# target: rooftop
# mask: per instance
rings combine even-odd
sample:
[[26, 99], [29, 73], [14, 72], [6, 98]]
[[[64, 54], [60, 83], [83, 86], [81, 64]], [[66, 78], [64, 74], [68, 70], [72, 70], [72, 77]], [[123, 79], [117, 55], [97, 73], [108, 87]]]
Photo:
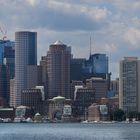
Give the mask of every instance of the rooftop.
[[64, 45], [61, 41], [57, 40], [54, 44], [55, 45]]

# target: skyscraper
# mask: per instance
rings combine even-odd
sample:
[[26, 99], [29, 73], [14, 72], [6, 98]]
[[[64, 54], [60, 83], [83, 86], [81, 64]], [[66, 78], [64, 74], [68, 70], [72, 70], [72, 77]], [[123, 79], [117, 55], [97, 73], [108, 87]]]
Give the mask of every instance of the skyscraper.
[[0, 97], [3, 101], [3, 106], [8, 106], [9, 104], [10, 87], [10, 78], [13, 78], [14, 76], [15, 71], [14, 73], [15, 56], [14, 45], [15, 45], [14, 42], [13, 42], [9, 40], [0, 40]]
[[48, 81], [48, 90], [49, 98], [51, 98], [60, 95], [58, 96], [62, 96], [66, 98], [70, 98], [70, 66], [71, 52], [71, 48], [66, 46], [66, 45], [59, 41], [56, 41], [54, 44], [50, 45], [49, 51], [47, 53], [47, 63]]
[[124, 57], [124, 61], [123, 59], [120, 63], [120, 71], [119, 88], [119, 107], [125, 111], [127, 113], [131, 112], [132, 111], [140, 111], [140, 60], [137, 59], [137, 57]]
[[10, 48], [8, 49], [12, 48], [10, 49], [14, 48], [15, 45], [13, 41], [7, 40], [0, 40], [0, 64], [4, 64], [3, 63], [5, 57], [5, 53], [6, 49], [7, 49]]
[[5, 65], [0, 65], [0, 98], [2, 98], [3, 102], [3, 106], [8, 106], [9, 104], [9, 100], [10, 96], [9, 98], [10, 94], [10, 75], [8, 67]]
[[90, 57], [88, 61], [87, 62], [86, 67], [88, 67], [89, 71], [89, 73], [100, 74], [108, 74], [108, 56], [107, 58], [106, 54], [92, 54], [94, 55], [90, 55]]
[[36, 65], [37, 63], [37, 33], [35, 32], [24, 31], [20, 31], [15, 33], [15, 102], [16, 106], [21, 105], [21, 91], [27, 87], [27, 65]]

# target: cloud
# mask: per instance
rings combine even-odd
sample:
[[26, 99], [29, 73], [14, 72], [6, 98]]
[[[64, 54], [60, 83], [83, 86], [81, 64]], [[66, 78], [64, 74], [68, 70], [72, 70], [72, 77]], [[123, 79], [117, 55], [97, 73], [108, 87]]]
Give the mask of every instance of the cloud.
[[95, 6], [85, 6], [81, 4], [74, 4], [63, 2], [53, 1], [49, 1], [48, 3], [48, 7], [57, 11], [60, 11], [60, 9], [64, 12], [76, 15], [80, 15], [82, 14], [83, 16], [87, 16], [89, 18], [94, 21], [99, 21], [104, 19], [108, 17], [108, 15], [112, 12], [108, 11], [105, 7], [103, 8], [102, 8]]
[[140, 50], [140, 29], [134, 28], [130, 28], [124, 35], [124, 39], [129, 43], [131, 44], [133, 49], [138, 49], [139, 48]]
[[140, 58], [140, 44], [140, 5], [140, 1], [138, 0], [88, 0], [11, 0], [0, 0], [0, 6], [1, 4], [0, 13], [0, 26], [4, 26], [4, 27], [8, 32], [9, 39], [14, 39], [14, 32], [20, 30], [32, 30], [38, 32], [38, 59], [40, 59], [41, 55], [45, 55], [48, 49], [49, 45], [57, 40], [60, 40], [66, 44], [72, 46], [72, 51], [74, 56], [79, 57], [84, 57], [88, 58], [89, 54], [89, 39], [91, 35], [93, 38], [92, 43], [93, 41], [93, 53], [106, 53], [110, 56], [111, 54], [110, 61], [112, 62], [110, 66], [110, 71], [117, 73], [113, 68], [116, 67], [119, 60], [123, 58], [124, 55], [131, 56], [136, 56]]

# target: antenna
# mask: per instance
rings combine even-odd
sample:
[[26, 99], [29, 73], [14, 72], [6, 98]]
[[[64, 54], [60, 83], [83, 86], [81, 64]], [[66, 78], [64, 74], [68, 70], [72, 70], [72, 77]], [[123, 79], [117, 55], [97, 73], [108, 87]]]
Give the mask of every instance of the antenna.
[[90, 38], [90, 57], [91, 55], [91, 50], [92, 52], [91, 47], [92, 44], [91, 39], [91, 35]]

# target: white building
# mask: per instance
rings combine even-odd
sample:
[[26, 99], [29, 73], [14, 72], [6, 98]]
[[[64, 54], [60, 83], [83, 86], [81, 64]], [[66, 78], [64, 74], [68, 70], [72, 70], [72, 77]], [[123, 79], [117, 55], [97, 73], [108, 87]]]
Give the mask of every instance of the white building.
[[127, 113], [133, 111], [139, 111], [140, 113], [140, 60], [137, 59], [137, 57], [124, 57], [124, 61], [123, 59], [120, 63], [120, 72], [119, 89], [119, 107], [125, 111]]

